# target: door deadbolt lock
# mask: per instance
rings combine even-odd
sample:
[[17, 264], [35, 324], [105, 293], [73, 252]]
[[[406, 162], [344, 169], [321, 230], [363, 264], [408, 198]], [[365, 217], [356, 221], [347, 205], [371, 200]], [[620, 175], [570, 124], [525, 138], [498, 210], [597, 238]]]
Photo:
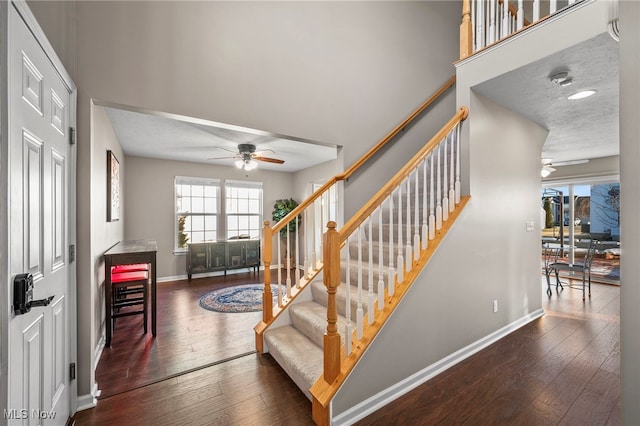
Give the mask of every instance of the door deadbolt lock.
[[55, 296], [51, 296], [47, 298], [38, 300], [33, 300], [33, 276], [27, 273], [25, 274], [18, 274], [14, 279], [14, 290], [13, 305], [15, 314], [18, 315], [29, 313], [32, 307], [41, 307], [48, 306]]

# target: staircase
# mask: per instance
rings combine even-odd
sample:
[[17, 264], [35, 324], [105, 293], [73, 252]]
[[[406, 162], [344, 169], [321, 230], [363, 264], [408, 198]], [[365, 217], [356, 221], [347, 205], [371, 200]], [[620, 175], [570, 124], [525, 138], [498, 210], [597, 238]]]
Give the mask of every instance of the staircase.
[[[302, 214], [304, 228], [316, 222], [307, 216], [307, 207], [314, 211], [313, 201], [321, 195], [314, 195], [272, 228], [266, 222], [264, 232], [265, 290], [263, 320], [256, 328], [256, 346], [261, 353], [268, 351], [312, 402], [314, 421], [319, 424], [329, 423], [329, 403], [375, 336], [380, 330], [429, 259], [468, 199], [460, 194], [459, 130], [461, 122], [467, 117], [467, 108], [461, 108], [423, 148], [352, 218], [338, 230], [335, 222], [329, 221], [323, 237], [320, 261], [306, 261], [302, 276], [299, 269], [293, 269], [294, 280], [287, 276], [286, 295], [278, 299], [277, 306], [271, 306], [270, 287], [271, 238]], [[286, 232], [286, 247], [307, 247], [307, 232], [291, 241], [291, 235]], [[330, 187], [325, 185], [319, 192], [328, 192]], [[278, 271], [278, 286], [282, 277]], [[322, 281], [317, 277], [322, 270]]]
[[[401, 245], [397, 240], [390, 242], [390, 229], [389, 220], [393, 217], [393, 233], [404, 236], [409, 235], [412, 245], [415, 234], [415, 225], [400, 224], [399, 215], [406, 215], [407, 207], [415, 202], [417, 190], [418, 206], [423, 204], [424, 187], [411, 188], [411, 193], [402, 193], [402, 206], [400, 207], [396, 195], [392, 215], [388, 206], [382, 209], [379, 221], [363, 227], [359, 242], [356, 238], [349, 240], [345, 249], [347, 258], [340, 261], [340, 284], [336, 290], [337, 318], [337, 327], [341, 334], [340, 339], [341, 346], [345, 346], [345, 335], [343, 331], [356, 329], [356, 324], [350, 317], [350, 312], [357, 313], [360, 307], [363, 316], [367, 316], [377, 302], [381, 282], [383, 292], [389, 293], [388, 285], [390, 258], [397, 259], [399, 254], [405, 257], [406, 245]], [[309, 399], [312, 399], [310, 389], [323, 373], [323, 342], [327, 327], [328, 293], [323, 280], [317, 279], [310, 283], [312, 300], [293, 304], [288, 308], [291, 324], [267, 330], [263, 336], [270, 353]], [[365, 293], [365, 297], [358, 299], [358, 283], [361, 283], [360, 292]], [[423, 209], [418, 209], [419, 218], [423, 217]], [[372, 241], [364, 246], [361, 241]]]

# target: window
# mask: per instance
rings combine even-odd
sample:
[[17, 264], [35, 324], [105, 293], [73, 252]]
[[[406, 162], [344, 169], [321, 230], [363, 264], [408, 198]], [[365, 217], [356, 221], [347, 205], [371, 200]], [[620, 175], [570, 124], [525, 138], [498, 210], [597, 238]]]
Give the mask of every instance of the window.
[[183, 177], [175, 177], [175, 251], [185, 251], [188, 243], [196, 243], [248, 237], [255, 240], [260, 237], [262, 223], [263, 193], [261, 182], [253, 182]]
[[194, 243], [210, 241], [216, 241], [218, 237], [218, 218], [220, 207], [220, 184], [219, 180], [176, 177], [175, 182], [175, 189], [176, 241], [175, 246], [177, 250], [186, 249], [188, 243]]
[[226, 181], [225, 189], [226, 223], [226, 235], [227, 239], [238, 238], [250, 238], [254, 239], [260, 237], [262, 210], [262, 183], [238, 181]]

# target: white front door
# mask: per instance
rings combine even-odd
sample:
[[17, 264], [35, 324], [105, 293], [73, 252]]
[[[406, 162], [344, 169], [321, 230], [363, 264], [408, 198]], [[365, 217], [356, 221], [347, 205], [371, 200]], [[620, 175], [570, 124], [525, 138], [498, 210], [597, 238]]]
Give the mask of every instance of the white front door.
[[10, 425], [64, 425], [70, 413], [70, 317], [74, 308], [69, 300], [73, 277], [69, 256], [71, 175], [70, 114], [76, 109], [71, 103], [74, 98], [53, 64], [12, 4], [9, 4], [8, 20], [9, 28], [8, 55], [9, 157], [9, 293], [12, 306], [14, 298], [14, 277], [27, 272], [33, 276], [33, 300], [52, 298], [48, 306], [35, 306], [22, 315], [11, 310], [8, 321], [8, 402], [4, 415]]

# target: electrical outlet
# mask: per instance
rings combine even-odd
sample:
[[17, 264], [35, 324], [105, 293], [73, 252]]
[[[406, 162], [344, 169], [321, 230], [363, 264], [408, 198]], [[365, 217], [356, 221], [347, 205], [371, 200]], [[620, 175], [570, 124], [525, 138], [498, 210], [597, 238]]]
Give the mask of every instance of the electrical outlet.
[[498, 312], [498, 300], [493, 300], [493, 311], [494, 313]]
[[532, 221], [526, 221], [526, 231], [529, 232], [533, 232], [534, 230], [534, 222]]

